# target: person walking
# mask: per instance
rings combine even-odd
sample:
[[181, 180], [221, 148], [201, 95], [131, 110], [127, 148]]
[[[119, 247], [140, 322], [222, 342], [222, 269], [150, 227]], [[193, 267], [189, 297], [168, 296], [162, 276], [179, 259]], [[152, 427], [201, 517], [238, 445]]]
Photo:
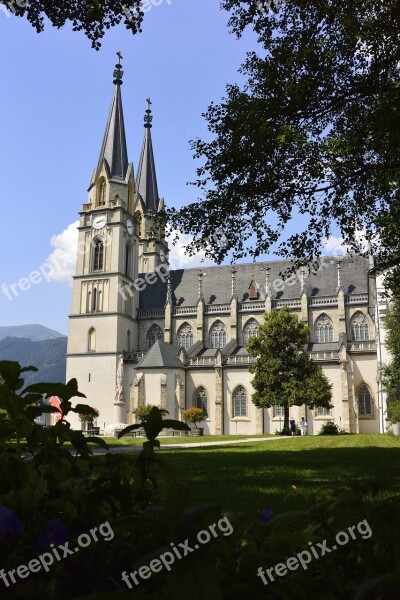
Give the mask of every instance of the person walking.
[[290, 419], [289, 424], [290, 422], [290, 431], [292, 436], [295, 436], [296, 434], [296, 424], [294, 419]]
[[305, 418], [306, 417], [302, 417], [300, 422], [300, 426], [301, 436], [303, 436], [307, 435], [307, 430], [308, 426], [306, 421]]

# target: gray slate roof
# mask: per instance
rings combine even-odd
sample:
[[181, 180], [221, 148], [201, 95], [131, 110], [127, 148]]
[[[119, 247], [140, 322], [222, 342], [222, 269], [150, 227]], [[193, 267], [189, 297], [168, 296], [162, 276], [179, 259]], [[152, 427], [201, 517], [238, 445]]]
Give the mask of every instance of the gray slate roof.
[[142, 198], [146, 211], [155, 211], [158, 209], [159, 199], [157, 182], [151, 132], [151, 127], [147, 126], [145, 129], [144, 139], [139, 163], [137, 172], [136, 189]]
[[[301, 294], [300, 277], [295, 280], [293, 285], [285, 285], [284, 289], [279, 288], [273, 289], [273, 283], [281, 278], [280, 272], [285, 272], [292, 263], [288, 261], [278, 260], [260, 263], [248, 263], [235, 265], [236, 271], [236, 287], [239, 302], [244, 302], [249, 299], [248, 294], [248, 289], [253, 279], [257, 282], [261, 290], [265, 293], [265, 272], [259, 270], [267, 264], [271, 269], [270, 274], [271, 290], [273, 299], [289, 299], [300, 298]], [[203, 288], [205, 304], [228, 304], [231, 299], [231, 265], [223, 265], [201, 268], [207, 274], [203, 279]], [[368, 259], [360, 256], [343, 256], [341, 271], [342, 286], [345, 294], [359, 294], [368, 292]], [[172, 289], [172, 297], [174, 306], [196, 306], [198, 299], [198, 268], [190, 269], [171, 271]], [[337, 292], [337, 267], [335, 257], [324, 257], [324, 266], [315, 274], [306, 275], [306, 285], [308, 293], [311, 297], [334, 296]], [[161, 308], [165, 306], [166, 298], [166, 285], [158, 278], [155, 284], [146, 286], [145, 290], [140, 293], [140, 308]]]
[[111, 178], [116, 178], [125, 179], [128, 167], [128, 158], [125, 131], [123, 111], [120, 85], [116, 84], [111, 106], [98, 164], [98, 170], [100, 170], [104, 158], [109, 168]]
[[136, 367], [137, 369], [150, 368], [148, 367], [157, 368], [163, 367], [176, 368], [184, 368], [183, 364], [177, 356], [178, 352], [178, 348], [159, 339], [153, 345]]

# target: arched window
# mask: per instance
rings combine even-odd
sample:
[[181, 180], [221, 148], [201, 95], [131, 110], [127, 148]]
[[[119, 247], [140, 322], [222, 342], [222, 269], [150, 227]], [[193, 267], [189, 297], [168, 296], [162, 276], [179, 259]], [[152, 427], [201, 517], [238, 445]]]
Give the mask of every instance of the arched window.
[[96, 287], [93, 291], [92, 299], [93, 297], [92, 306], [92, 312], [96, 312], [98, 307], [98, 299], [97, 290]]
[[253, 337], [256, 337], [258, 334], [258, 330], [259, 326], [258, 322], [254, 319], [250, 319], [245, 326], [244, 330], [243, 331], [243, 335], [244, 345], [246, 345], [249, 340]]
[[247, 397], [246, 392], [243, 386], [239, 386], [234, 392], [233, 397], [233, 417], [247, 417]]
[[194, 338], [191, 326], [187, 323], [185, 323], [178, 329], [178, 346], [183, 347], [186, 351], [192, 346], [194, 342]]
[[96, 332], [94, 328], [92, 328], [89, 330], [88, 337], [88, 350], [89, 352], [93, 352], [96, 351]]
[[126, 348], [127, 352], [130, 352], [131, 350], [131, 335], [130, 330], [128, 330], [126, 338]]
[[195, 392], [195, 407], [203, 410], [203, 414], [205, 418], [208, 417], [208, 402], [207, 393], [204, 387], [199, 387]]
[[154, 324], [149, 330], [147, 334], [147, 348], [150, 349], [158, 339], [162, 339], [163, 337], [163, 333], [161, 329], [158, 325]]
[[131, 253], [131, 245], [129, 244], [126, 245], [125, 256], [125, 274], [126, 276], [130, 276], [130, 272], [131, 260], [130, 261]]
[[372, 398], [369, 390], [366, 385], [362, 385], [358, 392], [358, 401], [359, 415], [364, 416], [372, 416]]
[[324, 343], [333, 342], [334, 338], [333, 331], [333, 325], [331, 319], [326, 315], [324, 314], [319, 317], [315, 323], [315, 339], [316, 343]]
[[94, 248], [93, 251], [93, 271], [103, 270], [104, 264], [104, 244], [102, 239], [96, 238], [93, 243]]
[[102, 179], [99, 183], [98, 201], [98, 205], [100, 206], [104, 206], [106, 202], [106, 183], [105, 179]]
[[351, 327], [351, 339], [354, 341], [360, 341], [369, 340], [369, 327], [367, 319], [365, 315], [361, 312], [357, 312], [352, 318], [350, 323]]
[[92, 295], [91, 291], [89, 291], [87, 297], [87, 311], [88, 313], [92, 312]]
[[221, 321], [216, 321], [212, 327], [210, 331], [210, 344], [211, 348], [222, 348], [226, 345], [227, 341], [227, 337], [225, 327]]

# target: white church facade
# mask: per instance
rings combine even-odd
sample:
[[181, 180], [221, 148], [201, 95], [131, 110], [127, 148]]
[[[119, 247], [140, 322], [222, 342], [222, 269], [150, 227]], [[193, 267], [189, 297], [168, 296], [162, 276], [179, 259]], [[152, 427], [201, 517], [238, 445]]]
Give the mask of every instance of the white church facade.
[[281, 274], [290, 266], [285, 260], [169, 271], [169, 247], [162, 227], [154, 227], [153, 213], [164, 210], [164, 200], [159, 197], [151, 136], [152, 118], [150, 103], [145, 115], [144, 143], [135, 176], [133, 164], [128, 161], [121, 93], [122, 69], [119, 63], [114, 72], [114, 93], [99, 161], [90, 183], [88, 200], [80, 212], [78, 253], [73, 288], [67, 351], [67, 380], [75, 376], [89, 404], [99, 409], [98, 426], [107, 433], [136, 421], [135, 411], [140, 405], [153, 404], [167, 409], [171, 418], [179, 419], [182, 410], [195, 406], [203, 408], [205, 417], [201, 425], [210, 434], [252, 434], [273, 433], [283, 427], [283, 408], [257, 409], [252, 402], [252, 376], [248, 369], [251, 359], [246, 349], [246, 341], [256, 334], [265, 313], [286, 306], [310, 327], [308, 352], [319, 363], [333, 385], [333, 409], [293, 407], [290, 414], [297, 422], [305, 415], [309, 434], [317, 434], [326, 420], [332, 420], [350, 433], [385, 432], [385, 394], [381, 380], [384, 331], [382, 318], [387, 306], [368, 259], [358, 256], [324, 257], [314, 275], [302, 270], [283, 281]]

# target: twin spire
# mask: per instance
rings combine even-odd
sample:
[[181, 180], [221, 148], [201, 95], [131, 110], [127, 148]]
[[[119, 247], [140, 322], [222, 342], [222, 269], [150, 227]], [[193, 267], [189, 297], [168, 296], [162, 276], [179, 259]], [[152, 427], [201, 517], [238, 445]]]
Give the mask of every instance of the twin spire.
[[[125, 180], [129, 166], [125, 130], [121, 91], [121, 87], [123, 83], [122, 56], [119, 51], [117, 54], [119, 61], [115, 66], [113, 82], [115, 86], [109, 115], [100, 154], [97, 170], [99, 171], [105, 161], [109, 174], [110, 179]], [[154, 157], [151, 134], [152, 120], [151, 102], [148, 98], [148, 106], [144, 119], [145, 134], [137, 172], [136, 189], [141, 197], [146, 211], [156, 211], [159, 204], [158, 188], [157, 183]]]

